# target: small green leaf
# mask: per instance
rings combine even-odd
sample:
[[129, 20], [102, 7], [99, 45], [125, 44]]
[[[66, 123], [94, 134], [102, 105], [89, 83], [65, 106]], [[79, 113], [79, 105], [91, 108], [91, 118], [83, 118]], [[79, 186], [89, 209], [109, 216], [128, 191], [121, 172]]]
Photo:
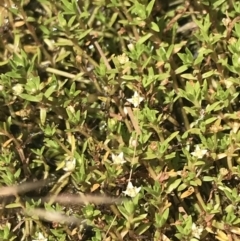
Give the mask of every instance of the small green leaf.
[[9, 63], [9, 60], [4, 60], [6, 61], [0, 61], [0, 66], [3, 66]]
[[71, 54], [71, 52], [69, 51], [65, 51], [67, 52], [61, 53], [59, 54], [57, 59], [55, 61], [56, 63], [63, 60]]
[[183, 107], [186, 112], [186, 113], [190, 113], [192, 115], [190, 116], [197, 117], [198, 117], [198, 114], [196, 110], [191, 107], [183, 106], [185, 107]]
[[223, 104], [220, 102], [222, 101], [218, 101], [212, 104], [207, 106], [206, 109], [206, 113], [211, 113], [211, 111], [217, 111], [223, 107], [221, 105], [219, 109], [219, 105]]
[[78, 40], [80, 40], [84, 38], [91, 32], [92, 32], [93, 29], [91, 28], [87, 30], [82, 33], [78, 36], [76, 36]]
[[131, 222], [136, 223], [145, 219], [148, 215], [149, 214], [143, 214], [139, 215], [131, 220], [133, 221]]
[[38, 102], [42, 101], [43, 94], [41, 93], [35, 96], [32, 96], [28, 94], [21, 94], [20, 97], [26, 100], [33, 102]]
[[58, 12], [58, 20], [60, 24], [60, 26], [64, 27], [67, 26], [67, 22], [64, 17], [64, 15], [61, 11], [59, 14]]
[[182, 184], [178, 186], [177, 190], [180, 192], [187, 188], [189, 186], [187, 184], [183, 183]]
[[198, 79], [191, 74], [189, 73], [187, 74], [182, 74], [181, 77], [187, 79], [192, 80], [196, 80]]
[[68, 10], [74, 12], [74, 7], [73, 3], [69, 2], [69, 0], [61, 0], [61, 1], [67, 9]]
[[124, 75], [123, 74], [122, 79], [127, 80], [135, 80], [136, 78], [136, 76], [128, 75]]
[[179, 131], [177, 131], [173, 133], [164, 141], [164, 143], [168, 143], [176, 137], [179, 133]]
[[52, 94], [53, 93], [54, 93], [57, 87], [56, 85], [53, 85], [49, 87], [44, 94], [44, 96], [48, 99]]
[[8, 204], [4, 207], [7, 208], [17, 208], [21, 207], [22, 209], [22, 205], [19, 203], [10, 203], [12, 204]]
[[153, 0], [149, 2], [146, 8], [147, 17], [149, 17], [152, 11], [155, 1], [156, 0]]
[[152, 160], [156, 158], [157, 158], [157, 156], [155, 152], [151, 151], [148, 151], [144, 153], [143, 159], [146, 160]]
[[123, 206], [118, 206], [118, 208], [120, 212], [124, 217], [126, 219], [128, 219], [130, 215], [127, 211]]
[[216, 9], [224, 3], [225, 3], [225, 0], [216, 0], [218, 1], [214, 1], [212, 5], [214, 10], [215, 9]]
[[188, 65], [182, 65], [182, 66], [178, 68], [175, 70], [175, 74], [179, 74], [185, 72], [187, 69], [188, 71], [189, 66], [188, 68]]
[[152, 30], [154, 30], [156, 32], [160, 32], [159, 26], [154, 22], [151, 22], [150, 26]]
[[202, 78], [204, 79], [209, 77], [215, 74], [215, 70], [211, 70], [207, 72], [202, 74]]
[[177, 188], [182, 181], [180, 178], [179, 179], [173, 180], [169, 180], [168, 184], [167, 193], [170, 193]]
[[157, 76], [157, 80], [160, 81], [164, 80], [170, 77], [170, 74], [168, 73], [162, 73], [158, 75]]
[[150, 228], [152, 224], [148, 223], [141, 223], [140, 225], [135, 232], [136, 232], [136, 234], [140, 235], [144, 233]]
[[210, 118], [205, 120], [205, 124], [207, 125], [212, 123], [218, 119], [218, 117], [212, 117]]
[[151, 33], [149, 33], [139, 39], [137, 42], [138, 45], [140, 45], [146, 42], [153, 34]]

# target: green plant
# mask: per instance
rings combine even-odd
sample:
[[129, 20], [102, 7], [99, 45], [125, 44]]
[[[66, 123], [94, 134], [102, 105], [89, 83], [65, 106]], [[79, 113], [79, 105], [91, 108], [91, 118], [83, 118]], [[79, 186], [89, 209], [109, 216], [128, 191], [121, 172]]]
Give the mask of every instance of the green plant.
[[239, 150], [240, 144], [239, 126], [239, 66], [240, 26], [239, 22], [240, 4], [236, 1], [192, 1], [132, 0], [92, 1], [88, 0], [34, 1], [5, 0], [0, 6], [1, 19], [0, 24], [0, 145], [0, 177], [1, 215], [0, 237], [4, 240], [24, 239], [63, 240], [211, 240], [238, 240], [240, 235], [239, 222]]

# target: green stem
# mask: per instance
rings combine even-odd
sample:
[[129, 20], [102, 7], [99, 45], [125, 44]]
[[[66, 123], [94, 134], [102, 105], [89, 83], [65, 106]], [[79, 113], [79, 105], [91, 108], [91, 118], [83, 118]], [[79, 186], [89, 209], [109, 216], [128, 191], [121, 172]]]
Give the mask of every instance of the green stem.
[[[48, 67], [46, 69], [47, 72], [61, 76], [71, 79], [76, 79], [77, 76], [77, 75], [69, 73], [68, 72], [59, 70], [54, 68]], [[83, 79], [79, 78], [80, 79], [77, 79], [79, 81], [87, 84], [90, 83], [90, 80]]]
[[143, 162], [143, 163], [148, 171], [150, 175], [152, 178], [152, 179], [157, 180], [157, 176], [151, 166], [150, 166], [148, 162], [144, 161]]
[[195, 194], [199, 203], [201, 208], [203, 209], [201, 210], [206, 212], [206, 207], [205, 202], [204, 202], [202, 197], [198, 189], [198, 187], [195, 187]]
[[28, 30], [33, 38], [35, 42], [40, 48], [43, 53], [48, 60], [52, 63], [53, 63], [52, 60], [51, 56], [49, 54], [41, 43], [38, 39], [37, 35], [35, 31], [35, 28], [31, 25], [28, 23], [27, 16], [25, 13], [24, 9], [21, 6], [20, 2], [16, 1], [15, 4], [16, 4], [19, 11], [23, 18], [26, 25], [28, 29]]
[[54, 203], [55, 199], [64, 187], [68, 184], [70, 175], [71, 175], [71, 172], [66, 172], [59, 180], [50, 191], [49, 194], [50, 192], [48, 204], [51, 205]]
[[[182, 98], [179, 98], [178, 101], [179, 103], [182, 116], [186, 130], [189, 130], [190, 129], [190, 125], [188, 119], [188, 118], [183, 107], [184, 107], [183, 103]], [[178, 92], [178, 87], [177, 80], [174, 69], [174, 66], [171, 62], [171, 76], [173, 80], [173, 86], [176, 93]]]
[[71, 151], [68, 150], [65, 145], [64, 145], [59, 141], [61, 140], [59, 140], [55, 137], [53, 137], [53, 140], [57, 142], [60, 147], [61, 145], [61, 147], [69, 156], [73, 156], [72, 155]]

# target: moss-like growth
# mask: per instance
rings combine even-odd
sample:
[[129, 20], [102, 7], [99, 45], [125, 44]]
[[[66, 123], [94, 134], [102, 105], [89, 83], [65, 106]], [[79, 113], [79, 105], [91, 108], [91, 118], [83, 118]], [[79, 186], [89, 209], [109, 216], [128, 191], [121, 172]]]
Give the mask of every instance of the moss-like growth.
[[236, 1], [217, 1], [111, 0], [37, 0], [3, 0], [0, 4], [0, 214], [0, 240], [121, 240], [182, 240], [240, 240], [239, 185], [240, 171], [239, 164], [240, 134], [239, 130], [240, 40], [240, 4]]

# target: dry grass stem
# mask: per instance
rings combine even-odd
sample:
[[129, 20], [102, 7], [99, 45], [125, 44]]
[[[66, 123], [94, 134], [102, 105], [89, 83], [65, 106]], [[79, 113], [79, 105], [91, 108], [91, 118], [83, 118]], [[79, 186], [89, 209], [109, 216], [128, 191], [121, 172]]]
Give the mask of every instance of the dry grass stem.
[[73, 216], [69, 216], [62, 214], [59, 212], [51, 211], [47, 211], [43, 209], [38, 208], [36, 209], [26, 210], [25, 213], [26, 215], [34, 217], [37, 217], [43, 220], [51, 222], [56, 222], [70, 224], [74, 223], [75, 224], [81, 224], [83, 221], [78, 218], [77, 218]]
[[42, 187], [48, 183], [48, 181], [44, 180], [40, 180], [42, 181], [33, 182], [29, 182], [18, 185], [11, 186], [5, 187], [1, 187], [0, 190], [0, 196], [11, 196], [19, 194], [22, 194], [33, 190], [38, 188]]
[[[90, 195], [78, 194], [80, 195], [68, 194], [65, 193], [55, 197], [53, 201], [56, 202], [66, 205], [75, 205], [84, 204], [93, 203], [97, 205], [106, 204], [113, 204], [113, 203], [117, 204], [123, 201], [125, 199], [121, 198], [116, 198], [99, 195]], [[52, 199], [51, 195], [47, 197], [43, 199], [43, 201], [47, 201]]]

